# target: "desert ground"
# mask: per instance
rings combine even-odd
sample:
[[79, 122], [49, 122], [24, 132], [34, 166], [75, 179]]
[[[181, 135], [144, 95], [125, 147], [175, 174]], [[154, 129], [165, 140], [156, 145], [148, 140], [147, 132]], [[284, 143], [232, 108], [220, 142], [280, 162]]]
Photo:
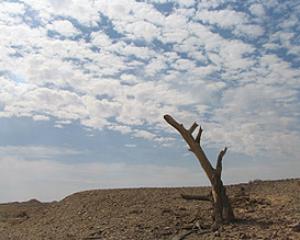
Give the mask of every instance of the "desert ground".
[[300, 239], [300, 179], [291, 179], [275, 181], [255, 181], [247, 183], [227, 186], [227, 191], [233, 204], [236, 222], [225, 225], [218, 231], [212, 233], [210, 226], [212, 222], [211, 215], [212, 208], [210, 202], [183, 199], [181, 194], [198, 195], [204, 195], [209, 193], [210, 187], [158, 188], [98, 190], [85, 191], [73, 194], [60, 201], [48, 203], [43, 203], [34, 199], [27, 202], [19, 202], [0, 204], [0, 240], [53, 240], [130, 239], [149, 240], [162, 239], [175, 240], [184, 239], [188, 240], [199, 239]]

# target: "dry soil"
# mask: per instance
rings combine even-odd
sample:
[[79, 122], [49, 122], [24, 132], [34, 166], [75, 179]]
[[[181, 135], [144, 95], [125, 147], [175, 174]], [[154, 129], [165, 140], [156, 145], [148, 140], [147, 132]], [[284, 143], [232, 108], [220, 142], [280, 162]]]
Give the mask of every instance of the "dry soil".
[[67, 240], [110, 239], [151, 240], [160, 239], [177, 240], [186, 233], [191, 233], [184, 240], [201, 239], [300, 239], [300, 179], [291, 179], [276, 181], [256, 181], [246, 184], [240, 184], [227, 187], [227, 191], [233, 203], [235, 214], [237, 218], [236, 222], [226, 225], [217, 232], [210, 231], [209, 227], [212, 222], [211, 215], [211, 206], [209, 202], [197, 201], [189, 201], [182, 198], [180, 194], [206, 195], [210, 189], [206, 187], [171, 188], [155, 188], [98, 190], [86, 191], [73, 194], [58, 202], [42, 203], [37, 200], [19, 203], [0, 204], [0, 240]]

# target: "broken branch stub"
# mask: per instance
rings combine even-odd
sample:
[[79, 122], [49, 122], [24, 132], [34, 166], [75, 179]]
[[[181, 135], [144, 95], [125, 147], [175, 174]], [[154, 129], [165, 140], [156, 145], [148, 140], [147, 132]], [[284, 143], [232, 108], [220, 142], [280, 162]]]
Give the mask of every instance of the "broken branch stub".
[[201, 137], [203, 130], [201, 126], [200, 127], [198, 133], [196, 137], [195, 141], [200, 144]]
[[219, 174], [217, 175], [221, 176], [222, 168], [222, 160], [227, 151], [228, 148], [226, 147], [222, 150], [221, 150], [218, 156], [216, 167], [216, 174]]
[[189, 133], [191, 134], [191, 136], [194, 131], [198, 126], [198, 125], [195, 121], [191, 127], [190, 126]]

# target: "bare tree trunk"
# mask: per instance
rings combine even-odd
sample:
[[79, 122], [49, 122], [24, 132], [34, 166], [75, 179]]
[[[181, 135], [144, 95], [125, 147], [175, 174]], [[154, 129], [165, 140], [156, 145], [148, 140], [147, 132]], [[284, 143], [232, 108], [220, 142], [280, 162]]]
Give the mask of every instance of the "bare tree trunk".
[[222, 167], [222, 160], [227, 150], [226, 146], [219, 154], [217, 161], [216, 168], [213, 168], [211, 164], [207, 158], [200, 144], [202, 130], [201, 125], [195, 139], [192, 134], [199, 125], [195, 122], [193, 124], [188, 130], [183, 125], [178, 123], [174, 118], [169, 115], [164, 115], [164, 119], [179, 132], [190, 148], [189, 150], [193, 152], [199, 161], [200, 164], [204, 170], [211, 183], [212, 187], [212, 196], [213, 214], [213, 218], [214, 222], [211, 229], [216, 230], [223, 223], [228, 223], [234, 220], [234, 215], [231, 204], [228, 197], [226, 193], [226, 189], [221, 179]]

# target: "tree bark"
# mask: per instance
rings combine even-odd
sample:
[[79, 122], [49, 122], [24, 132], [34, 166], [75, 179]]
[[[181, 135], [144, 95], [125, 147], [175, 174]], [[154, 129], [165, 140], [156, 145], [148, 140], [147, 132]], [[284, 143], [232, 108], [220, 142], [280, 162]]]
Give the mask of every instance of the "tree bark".
[[222, 160], [227, 150], [226, 146], [219, 154], [217, 161], [216, 168], [213, 168], [210, 162], [206, 156], [200, 144], [201, 136], [203, 130], [200, 125], [196, 139], [192, 135], [198, 126], [198, 125], [195, 121], [191, 127], [187, 130], [183, 125], [178, 123], [172, 116], [168, 115], [164, 115], [165, 121], [178, 131], [189, 146], [189, 150], [193, 152], [197, 158], [200, 164], [204, 170], [207, 176], [210, 181], [212, 188], [213, 222], [212, 230], [217, 230], [221, 224], [230, 222], [234, 220], [234, 215], [231, 204], [228, 197], [226, 193], [226, 189], [221, 179], [222, 167]]

